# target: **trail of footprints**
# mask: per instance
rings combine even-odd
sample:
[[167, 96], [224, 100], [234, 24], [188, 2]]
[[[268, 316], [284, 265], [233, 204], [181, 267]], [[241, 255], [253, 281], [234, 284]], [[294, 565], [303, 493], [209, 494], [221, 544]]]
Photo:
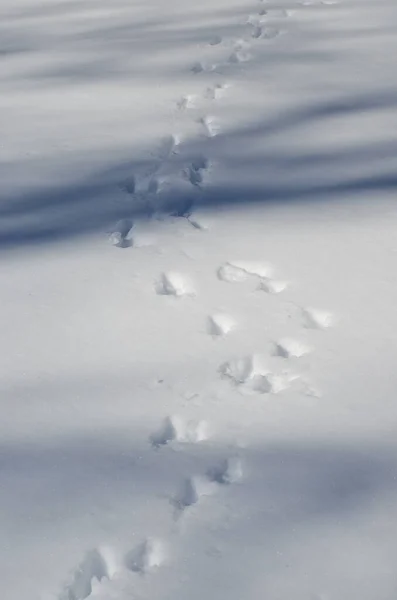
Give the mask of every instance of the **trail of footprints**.
[[[104, 580], [111, 581], [125, 571], [145, 575], [167, 562], [167, 544], [161, 539], [147, 538], [120, 557], [112, 548], [102, 547], [89, 551], [67, 581], [58, 597], [59, 600], [84, 600], [98, 591]], [[296, 386], [298, 390], [310, 394], [313, 390], [299, 373], [286, 368], [274, 373], [266, 367], [266, 356], [253, 354], [233, 358], [218, 366], [218, 376], [228, 381], [242, 394], [277, 394]], [[179, 518], [204, 497], [213, 495], [222, 486], [233, 485], [243, 480], [244, 462], [237, 454], [210, 468], [206, 472], [186, 478], [170, 500]], [[279, 19], [289, 16], [286, 10], [266, 9], [264, 0], [259, 0], [259, 8], [256, 14], [250, 14], [245, 22], [249, 29], [248, 39], [232, 40], [230, 52], [224, 63], [206, 63], [199, 61], [190, 67], [194, 75], [221, 72], [226, 66], [245, 62], [251, 59], [251, 41], [274, 39], [282, 32], [272, 24], [274, 18]], [[132, 174], [120, 187], [137, 201], [148, 202], [167, 186], [167, 176], [161, 176], [162, 167], [180, 153], [182, 140], [176, 134], [163, 139], [148, 171], [138, 176]], [[270, 264], [237, 260], [227, 262], [219, 266], [214, 275], [224, 284], [238, 284], [250, 280], [259, 292], [278, 294], [286, 290], [289, 282], [275, 277], [273, 268]], [[174, 415], [166, 418], [150, 437], [149, 442], [156, 451], [169, 444], [193, 444], [205, 443], [212, 433], [207, 421], [186, 421], [180, 416]], [[195, 298], [197, 291], [194, 283], [185, 274], [170, 271], [160, 274], [154, 290], [160, 295]], [[231, 86], [226, 82], [217, 82], [204, 90], [201, 95], [186, 94], [175, 105], [180, 112], [197, 109], [201, 103], [219, 101]], [[283, 338], [273, 342], [271, 355], [283, 359], [288, 365], [313, 352], [313, 348], [297, 339]], [[323, 330], [335, 325], [335, 318], [331, 312], [311, 307], [296, 307], [303, 328]], [[199, 156], [183, 168], [182, 176], [192, 187], [201, 190], [212, 168], [211, 162], [204, 156]], [[236, 330], [237, 324], [232, 315], [216, 312], [207, 317], [207, 333], [214, 338], [224, 338]], [[127, 218], [119, 221], [109, 233], [111, 244], [126, 249], [134, 245], [132, 220]], [[220, 133], [220, 125], [216, 117], [204, 113], [196, 120], [207, 137], [212, 138]], [[337, 4], [338, 0], [304, 0], [300, 5], [325, 4]], [[221, 36], [215, 36], [207, 43], [211, 46], [228, 46]], [[188, 210], [184, 215], [195, 228], [203, 228]]]
[[[228, 41], [217, 34], [208, 41], [209, 46], [223, 50], [225, 56], [217, 63], [196, 61], [190, 68], [193, 75], [202, 77], [207, 74], [218, 75], [219, 80], [206, 87], [198, 94], [187, 94], [176, 101], [176, 109], [182, 114], [190, 113], [198, 128], [198, 132], [210, 140], [221, 133], [221, 121], [210, 111], [210, 106], [222, 99], [230, 87], [230, 83], [223, 79], [229, 68], [251, 60], [252, 44], [261, 41], [271, 40], [281, 33], [278, 23], [280, 19], [288, 17], [289, 13], [285, 9], [265, 8], [264, 1], [260, 0], [257, 12], [249, 15], [244, 24], [247, 29], [246, 37]], [[161, 206], [161, 193], [173, 192], [170, 188], [172, 177], [169, 172], [175, 170], [172, 159], [181, 152], [183, 141], [178, 135], [174, 134], [162, 140], [153, 162], [147, 172], [133, 174], [120, 184], [120, 188], [132, 197], [134, 205], [149, 207], [149, 212], [156, 215], [156, 209]], [[210, 176], [212, 169], [211, 161], [204, 157], [198, 157], [184, 166], [177, 176], [186, 181], [197, 191], [202, 190]], [[110, 231], [110, 240], [113, 245], [123, 249], [134, 245], [133, 237], [130, 232], [131, 228], [125, 234], [125, 223], [119, 223], [115, 230]], [[189, 219], [192, 211], [192, 202], [188, 201], [178, 211], [178, 216], [187, 217], [194, 227], [196, 222]], [[179, 170], [180, 160], [177, 167]]]
[[[164, 540], [148, 538], [119, 557], [113, 550], [107, 547], [90, 550], [72, 575], [59, 596], [59, 600], [83, 600], [98, 591], [103, 580], [111, 581], [120, 577], [125, 572], [147, 575], [167, 561], [167, 545]], [[276, 373], [269, 370], [266, 365], [266, 356], [253, 354], [240, 357], [232, 357], [218, 368], [218, 376], [227, 380], [241, 393], [258, 394], [279, 394], [301, 380], [300, 374], [286, 369]], [[174, 517], [180, 519], [189, 510], [200, 503], [203, 498], [213, 496], [221, 488], [242, 482], [244, 477], [244, 462], [239, 454], [226, 458], [218, 464], [209, 467], [206, 472], [193, 475], [183, 480], [170, 501], [174, 509]], [[149, 438], [149, 442], [156, 451], [170, 444], [204, 444], [211, 436], [211, 428], [206, 420], [186, 420], [177, 414], [166, 418]], [[222, 264], [213, 275], [226, 284], [237, 284], [249, 280], [261, 291], [263, 282], [267, 281], [266, 290], [274, 279], [275, 271], [271, 265], [259, 262], [232, 261]], [[162, 273], [156, 288], [157, 293], [169, 295], [180, 298], [194, 295], [192, 282], [180, 273]], [[311, 353], [313, 348], [297, 339], [283, 338], [273, 342], [270, 354], [282, 359], [289, 364]], [[334, 325], [334, 317], [330, 312], [309, 307], [299, 309], [302, 327], [322, 330]], [[224, 337], [233, 332], [237, 325], [234, 317], [225, 313], [215, 313], [208, 316], [208, 334], [215, 337]], [[304, 386], [300, 391], [308, 392]]]

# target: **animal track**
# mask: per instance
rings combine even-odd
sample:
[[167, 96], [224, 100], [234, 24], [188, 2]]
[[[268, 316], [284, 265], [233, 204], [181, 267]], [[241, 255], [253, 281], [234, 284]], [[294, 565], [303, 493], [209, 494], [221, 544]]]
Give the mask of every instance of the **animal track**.
[[132, 175], [126, 179], [120, 186], [121, 189], [132, 196], [135, 193], [136, 189], [136, 180], [135, 176]]
[[216, 65], [214, 64], [207, 64], [200, 61], [198, 62], [197, 62], [191, 67], [191, 71], [195, 74], [199, 74], [205, 72], [212, 72], [216, 70]]
[[180, 110], [184, 110], [192, 108], [195, 106], [196, 96], [191, 94], [190, 94], [183, 96], [177, 104], [177, 106]]
[[216, 313], [208, 317], [208, 330], [210, 335], [219, 337], [224, 336], [230, 333], [234, 329], [236, 325], [234, 319], [230, 316], [224, 313]]
[[299, 358], [311, 352], [311, 349], [307, 346], [299, 341], [289, 338], [284, 338], [275, 343], [275, 355], [288, 359], [291, 358]]
[[243, 384], [253, 379], [258, 376], [266, 375], [269, 371], [265, 366], [263, 357], [256, 354], [234, 359], [225, 363], [219, 368], [222, 375], [231, 379], [235, 384]]
[[185, 175], [189, 182], [196, 187], [200, 187], [205, 181], [205, 177], [209, 174], [210, 168], [210, 163], [206, 157], [202, 156], [194, 160], [191, 164], [185, 171]]
[[168, 272], [162, 274], [160, 280], [157, 282], [156, 287], [157, 294], [162, 295], [170, 295], [178, 297], [189, 296], [195, 296], [195, 291], [192, 284], [186, 277], [179, 273], [175, 272]]
[[109, 238], [112, 245], [124, 248], [132, 246], [132, 240], [128, 237], [133, 226], [133, 221], [130, 219], [123, 219], [118, 222], [114, 228], [110, 233]]
[[160, 142], [159, 148], [155, 154], [155, 158], [161, 163], [168, 159], [173, 155], [178, 153], [181, 142], [181, 136], [178, 134], [172, 134], [163, 138]]
[[269, 278], [264, 277], [260, 280], [258, 289], [270, 294], [277, 294], [282, 292], [288, 287], [288, 283], [286, 281], [278, 280], [273, 280]]
[[232, 52], [229, 57], [228, 62], [232, 64], [236, 64], [240, 63], [247, 62], [251, 59], [251, 55], [245, 50], [241, 49], [237, 49]]
[[162, 565], [166, 557], [166, 550], [163, 542], [157, 539], [147, 539], [136, 548], [130, 551], [125, 557], [125, 567], [131, 571], [145, 574], [153, 569]]
[[205, 231], [210, 229], [212, 224], [210, 219], [208, 217], [208, 213], [200, 211], [195, 210], [188, 218], [189, 223], [196, 229], [200, 230]]
[[83, 560], [72, 576], [70, 583], [67, 583], [63, 591], [59, 596], [59, 600], [84, 600], [90, 596], [95, 586], [104, 578], [108, 578], [113, 575], [111, 567], [106, 558], [104, 550], [94, 549], [87, 553]]
[[207, 478], [202, 476], [195, 476], [185, 480], [174, 502], [176, 506], [179, 510], [183, 510], [197, 503], [201, 497], [211, 495], [214, 491], [214, 483]]
[[212, 116], [207, 116], [200, 119], [200, 122], [203, 126], [207, 136], [211, 138], [215, 137], [219, 134], [220, 130], [220, 127], [218, 122], [216, 118]]
[[257, 39], [261, 37], [263, 32], [262, 27], [258, 25], [256, 26], [254, 26], [251, 34], [252, 38]]
[[222, 37], [218, 35], [214, 35], [209, 42], [209, 45], [213, 46], [218, 45], [222, 43]]
[[203, 420], [198, 422], [189, 421], [187, 422], [178, 416], [174, 416], [170, 417], [167, 417], [158, 431], [151, 435], [150, 441], [156, 448], [174, 441], [185, 443], [198, 443], [207, 440], [209, 436], [207, 422]]
[[211, 87], [207, 88], [205, 95], [206, 98], [212, 100], [217, 100], [223, 97], [225, 93], [229, 86], [230, 85], [226, 84], [218, 83]]
[[238, 386], [241, 391], [248, 393], [257, 393], [262, 394], [269, 393], [276, 394], [288, 389], [293, 381], [297, 380], [301, 376], [287, 372], [277, 373], [272, 373], [265, 365], [264, 359], [259, 355], [251, 355], [231, 360], [221, 365], [219, 371], [221, 375], [232, 380], [233, 383]]
[[327, 311], [311, 308], [307, 308], [302, 310], [303, 323], [306, 328], [321, 329], [325, 329], [330, 327], [334, 325], [335, 319], [332, 313]]
[[220, 465], [208, 469], [205, 476], [196, 476], [186, 479], [183, 483], [179, 493], [174, 500], [175, 507], [181, 511], [198, 503], [201, 497], [209, 496], [215, 493], [218, 485], [226, 485], [235, 483], [241, 480], [243, 473], [243, 467], [241, 459], [238, 456], [224, 460]]
[[241, 459], [238, 457], [234, 457], [225, 460], [218, 466], [209, 470], [207, 474], [210, 480], [216, 482], [220, 484], [230, 484], [235, 483], [241, 480], [243, 476], [243, 467]]
[[251, 276], [266, 279], [270, 279], [273, 273], [273, 267], [270, 265], [262, 263], [239, 261], [230, 261], [219, 267], [217, 274], [220, 280], [231, 283], [237, 283], [245, 281]]
[[282, 33], [281, 32], [280, 30], [274, 27], [265, 27], [262, 31], [262, 35], [261, 37], [268, 40], [273, 39]]

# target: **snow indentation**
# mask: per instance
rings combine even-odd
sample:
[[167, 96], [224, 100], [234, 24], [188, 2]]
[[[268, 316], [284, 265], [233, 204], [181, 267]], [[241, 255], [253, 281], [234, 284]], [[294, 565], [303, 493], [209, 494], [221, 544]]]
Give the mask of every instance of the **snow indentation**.
[[208, 423], [203, 420], [197, 422], [195, 421], [185, 421], [182, 417], [175, 415], [176, 416], [167, 417], [158, 431], [151, 435], [150, 439], [152, 444], [157, 447], [167, 444], [174, 441], [182, 443], [198, 443], [207, 440], [209, 436], [209, 432]]
[[260, 281], [258, 289], [270, 294], [278, 294], [284, 291], [288, 286], [288, 282], [282, 280], [278, 280], [272, 279], [268, 277], [263, 277]]
[[213, 86], [209, 87], [208, 87], [205, 93], [205, 98], [212, 100], [217, 100], [221, 98], [225, 95], [226, 91], [230, 86], [226, 83], [218, 83]]
[[299, 358], [311, 352], [311, 348], [303, 343], [297, 340], [290, 338], [281, 338], [275, 345], [275, 355], [285, 358]]
[[202, 118], [201, 117], [200, 122], [204, 129], [207, 136], [211, 138], [217, 136], [220, 132], [220, 126], [218, 121], [215, 117], [211, 116], [206, 116]]
[[125, 566], [131, 571], [144, 574], [162, 565], [166, 558], [166, 551], [164, 543], [161, 540], [148, 538], [136, 548], [130, 551], [125, 557]]
[[214, 483], [207, 478], [202, 476], [194, 476], [184, 481], [175, 501], [177, 507], [182, 510], [191, 506], [197, 503], [201, 497], [211, 495], [214, 491]]
[[60, 595], [59, 600], [84, 600], [90, 596], [95, 586], [104, 578], [109, 578], [109, 570], [107, 562], [101, 550], [99, 549], [93, 549], [87, 553], [83, 560], [72, 575], [70, 583], [66, 583], [64, 590]]
[[241, 459], [238, 457], [234, 457], [224, 460], [219, 466], [209, 469], [208, 476], [211, 480], [220, 484], [229, 484], [236, 483], [242, 479], [243, 475], [243, 465]]
[[123, 248], [129, 247], [132, 245], [132, 241], [129, 235], [133, 225], [132, 219], [123, 219], [118, 222], [109, 235], [109, 239], [112, 245]]
[[237, 283], [245, 281], [250, 276], [257, 277], [260, 279], [270, 279], [273, 273], [273, 268], [270, 264], [263, 263], [240, 261], [229, 261], [220, 266], [217, 273], [220, 280], [231, 283]]
[[190, 280], [185, 276], [177, 272], [167, 272], [162, 274], [159, 281], [157, 282], [156, 287], [157, 294], [162, 295], [169, 295], [177, 297], [190, 296], [195, 296], [195, 290]]
[[331, 312], [324, 310], [312, 308], [305, 308], [302, 312], [303, 321], [305, 328], [320, 329], [326, 329], [333, 326], [335, 323], [335, 317]]
[[265, 375], [269, 372], [264, 363], [264, 358], [260, 355], [250, 355], [233, 359], [221, 365], [220, 372], [223, 376], [231, 379], [237, 385], [246, 383], [256, 377], [259, 376]]
[[224, 336], [228, 334], [235, 328], [236, 324], [234, 319], [229, 315], [225, 313], [216, 313], [208, 317], [208, 330], [211, 336]]

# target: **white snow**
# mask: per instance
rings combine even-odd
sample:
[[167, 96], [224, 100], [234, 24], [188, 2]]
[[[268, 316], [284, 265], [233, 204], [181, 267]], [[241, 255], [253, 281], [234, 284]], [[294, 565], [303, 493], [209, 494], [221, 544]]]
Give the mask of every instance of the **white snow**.
[[397, 481], [396, 401], [397, 293], [397, 165], [395, 67], [397, 52], [397, 3], [386, 0], [144, 0], [3, 0], [0, 5], [0, 581], [3, 600], [200, 600], [204, 597], [233, 600], [394, 600], [396, 595]]

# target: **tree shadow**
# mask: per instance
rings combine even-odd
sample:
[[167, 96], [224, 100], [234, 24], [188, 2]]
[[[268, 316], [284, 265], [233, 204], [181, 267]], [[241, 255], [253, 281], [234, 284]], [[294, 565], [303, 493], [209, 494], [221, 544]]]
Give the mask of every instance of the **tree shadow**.
[[[303, 201], [322, 202], [345, 196], [356, 197], [368, 193], [393, 192], [397, 187], [396, 161], [397, 141], [376, 141], [344, 147], [343, 142], [336, 148], [305, 151], [299, 147], [288, 149], [273, 149], [273, 141], [283, 134], [294, 136], [303, 131], [307, 125], [314, 126], [336, 116], [347, 117], [357, 110], [370, 116], [380, 108], [395, 109], [397, 98], [392, 95], [375, 93], [311, 105], [269, 117], [263, 122], [210, 139], [206, 138], [184, 142], [177, 153], [171, 153], [161, 161], [147, 158], [124, 162], [93, 174], [83, 181], [73, 181], [70, 185], [27, 191], [14, 197], [4, 198], [0, 204], [0, 248], [54, 241], [95, 231], [109, 231], [120, 218], [134, 219], [147, 218], [158, 212], [186, 217], [199, 206], [215, 210], [220, 207], [254, 204], [270, 205]], [[134, 178], [136, 173], [151, 172], [156, 178], [156, 169], [161, 167], [171, 177], [180, 179], [182, 185], [144, 193], [126, 190], [126, 182]], [[203, 186], [189, 178], [189, 167], [203, 157], [210, 160], [213, 156], [222, 167], [223, 176]]]
[[[395, 111], [397, 100], [394, 90], [385, 87], [377, 90], [359, 90], [355, 93], [341, 93], [329, 99], [299, 101], [294, 108], [285, 108], [263, 116], [260, 122], [239, 126], [217, 137], [186, 140], [175, 153], [170, 153], [153, 169], [158, 160], [145, 156], [132, 159], [127, 156], [117, 163], [105, 159], [101, 168], [85, 176], [73, 175], [71, 183], [27, 188], [9, 185], [0, 196], [0, 249], [51, 242], [96, 231], [112, 231], [117, 220], [147, 218], [158, 212], [185, 217], [199, 205], [215, 210], [221, 207], [253, 204], [269, 205], [302, 201], [327, 201], [344, 195], [357, 196], [364, 193], [393, 192], [397, 185], [397, 141], [380, 133], [377, 140], [366, 135], [353, 145], [344, 143], [342, 130], [338, 144], [325, 148], [322, 139], [306, 148], [304, 142], [306, 134], [339, 118], [343, 124], [358, 115], [364, 115], [369, 124], [380, 111]], [[184, 50], [217, 36], [231, 36], [241, 28], [247, 15], [247, 9], [230, 8], [209, 14], [204, 13], [192, 23], [189, 15], [139, 20], [129, 9], [129, 4], [120, 0], [114, 7], [126, 18], [108, 22], [101, 19], [86, 19], [81, 29], [42, 38], [38, 31], [28, 32], [31, 22], [65, 18], [84, 9], [90, 16], [91, 2], [58, 3], [54, 6], [38, 3], [23, 11], [13, 9], [5, 13], [3, 28], [10, 32], [15, 51], [26, 52], [81, 49], [71, 60], [39, 70], [32, 68], [23, 73], [8, 75], [23, 84], [59, 86], [72, 84], [92, 78], [105, 83], [111, 78], [121, 80], [144, 74], [149, 79], [159, 76], [157, 61], [153, 57], [177, 50], [178, 59], [161, 77], [178, 78], [184, 67]], [[333, 60], [333, 54], [318, 50], [311, 40], [302, 39], [296, 55], [269, 45], [268, 61], [279, 68], [299, 60], [322, 61]], [[126, 191], [125, 182], [135, 178], [137, 172], [152, 172], [154, 180], [160, 167], [173, 181], [180, 180], [181, 185], [143, 192]], [[203, 185], [188, 174], [197, 157], [214, 162], [221, 167], [218, 175]], [[15, 165], [3, 163], [0, 174], [13, 181], [23, 180], [23, 170], [28, 167], [33, 171], [41, 169], [28, 159]], [[302, 139], [302, 144], [279, 145], [285, 138]], [[131, 48], [139, 48], [143, 59], [131, 60]], [[257, 65], [244, 62], [244, 69], [255, 71]], [[372, 35], [371, 30], [360, 29], [356, 35]], [[220, 74], [227, 73], [230, 66], [220, 67]], [[104, 2], [95, 3], [96, 9], [107, 6]], [[328, 37], [342, 35], [333, 30]], [[343, 35], [347, 37], [353, 33], [344, 29]], [[4, 61], [8, 52], [4, 46]]]

